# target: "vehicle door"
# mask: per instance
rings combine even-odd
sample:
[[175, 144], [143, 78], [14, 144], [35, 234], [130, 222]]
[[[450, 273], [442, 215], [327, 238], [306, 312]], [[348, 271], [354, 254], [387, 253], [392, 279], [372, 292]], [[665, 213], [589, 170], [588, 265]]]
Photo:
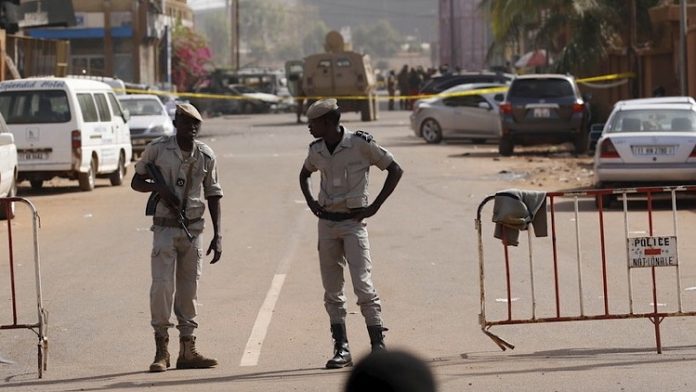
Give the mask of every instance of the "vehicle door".
[[577, 98], [572, 84], [568, 80], [559, 78], [542, 78], [538, 79], [516, 79], [508, 93], [508, 100], [512, 105], [513, 116], [516, 123], [539, 123], [564, 125], [570, 122]]
[[83, 121], [81, 129], [82, 149], [81, 172], [87, 172], [92, 158], [92, 154], [96, 153], [99, 160], [104, 163], [102, 156], [103, 144], [102, 139], [109, 136], [105, 135], [108, 131], [106, 124], [99, 121], [99, 116], [96, 104], [92, 92], [77, 92], [76, 94]]
[[14, 137], [19, 159], [20, 170], [40, 170], [45, 168], [58, 169], [66, 169], [70, 167], [72, 156], [70, 133], [74, 128], [71, 122], [72, 117], [67, 95], [65, 90], [61, 89], [45, 90], [8, 90], [0, 92], [0, 111], [4, 117], [8, 126]]
[[489, 136], [496, 136], [498, 127], [498, 115], [493, 109], [492, 105], [481, 95], [475, 94], [473, 95], [465, 95], [454, 97], [452, 100], [455, 124], [452, 129], [457, 132], [462, 132], [468, 134], [492, 134]]
[[118, 124], [113, 119], [112, 113], [107, 101], [107, 97], [105, 92], [98, 92], [93, 94], [97, 108], [99, 120], [100, 128], [103, 127], [101, 142], [101, 151], [100, 172], [104, 171], [111, 172], [116, 166], [118, 162], [120, 150], [118, 142], [119, 137], [119, 133], [123, 131], [117, 127]]

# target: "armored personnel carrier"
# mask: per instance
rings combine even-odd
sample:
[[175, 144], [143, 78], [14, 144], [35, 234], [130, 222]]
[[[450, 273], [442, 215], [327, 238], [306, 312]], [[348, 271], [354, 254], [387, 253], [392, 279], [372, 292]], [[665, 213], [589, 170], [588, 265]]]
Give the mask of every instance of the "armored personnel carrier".
[[345, 43], [341, 34], [335, 31], [330, 31], [325, 38], [325, 52], [312, 55], [305, 57], [302, 75], [302, 85], [304, 93], [309, 99], [309, 104], [320, 97], [329, 97], [336, 98], [340, 107], [343, 112], [361, 112], [361, 121], [372, 121], [377, 119], [377, 110], [376, 79], [370, 61], [369, 55], [358, 53], [351, 50], [350, 46]]

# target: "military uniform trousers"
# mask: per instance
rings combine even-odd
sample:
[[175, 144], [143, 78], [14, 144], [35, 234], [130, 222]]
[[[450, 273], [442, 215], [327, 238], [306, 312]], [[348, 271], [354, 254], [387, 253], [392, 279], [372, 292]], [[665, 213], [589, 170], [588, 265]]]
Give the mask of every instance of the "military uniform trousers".
[[363, 316], [367, 325], [382, 325], [381, 310], [381, 303], [372, 281], [368, 234], [365, 223], [356, 221], [351, 219], [338, 222], [320, 219], [318, 225], [319, 240], [318, 245], [321, 277], [325, 292], [324, 297], [325, 307], [330, 318], [331, 324], [344, 323], [347, 314], [344, 287], [344, 266], [348, 266], [354, 290]]
[[153, 245], [151, 259], [152, 284], [150, 292], [151, 323], [157, 334], [167, 334], [167, 329], [174, 326], [170, 321], [172, 306], [178, 322], [177, 327], [181, 336], [190, 336], [198, 325], [194, 320], [197, 314], [196, 306], [198, 283], [201, 273], [202, 250], [200, 246], [200, 232], [192, 232], [194, 240], [190, 242], [183, 230], [179, 228], [154, 225], [152, 229], [153, 233]]

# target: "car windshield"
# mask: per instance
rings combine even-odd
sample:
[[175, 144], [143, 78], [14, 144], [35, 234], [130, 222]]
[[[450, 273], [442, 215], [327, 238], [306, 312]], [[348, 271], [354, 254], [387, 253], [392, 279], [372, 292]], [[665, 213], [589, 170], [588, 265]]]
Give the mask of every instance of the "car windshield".
[[615, 133], [622, 132], [658, 132], [662, 131], [679, 132], [696, 132], [696, 114], [693, 110], [665, 109], [659, 108], [651, 109], [627, 110], [619, 112], [615, 115], [607, 131]]
[[121, 101], [121, 105], [128, 110], [131, 116], [142, 116], [163, 115], [162, 107], [159, 101], [154, 99], [126, 99]]
[[573, 88], [570, 82], [564, 79], [518, 79], [513, 82], [508, 93], [508, 97], [535, 98], [562, 98], [575, 96]]

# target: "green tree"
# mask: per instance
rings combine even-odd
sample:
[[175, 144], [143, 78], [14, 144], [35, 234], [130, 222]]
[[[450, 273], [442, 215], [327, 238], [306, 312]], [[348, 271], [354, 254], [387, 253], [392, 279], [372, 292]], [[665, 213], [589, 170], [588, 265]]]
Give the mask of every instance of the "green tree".
[[[308, 54], [323, 51], [324, 36], [329, 29], [319, 17], [316, 7], [305, 6], [301, 3], [292, 4], [275, 0], [239, 0], [240, 20], [241, 66], [254, 65], [263, 66], [282, 65], [286, 60], [301, 58]], [[208, 39], [215, 55], [214, 59], [217, 64], [230, 66], [230, 40], [232, 36], [229, 32], [231, 24], [224, 8], [198, 12], [196, 16], [196, 26]]]
[[[629, 13], [630, 2], [623, 0], [482, 0], [481, 7], [488, 12], [495, 41], [493, 51], [500, 51], [501, 47], [516, 46], [521, 37], [530, 37], [530, 43], [536, 48], [547, 49], [550, 55], [555, 58], [555, 71], [580, 73], [590, 69], [606, 56], [608, 49], [626, 45], [628, 41], [630, 24], [626, 22], [626, 17]], [[639, 26], [648, 26], [648, 9], [656, 4], [659, 0], [635, 0], [637, 15]]]
[[399, 32], [393, 27], [389, 21], [385, 20], [381, 20], [375, 24], [368, 26], [359, 26], [353, 30], [352, 34], [353, 48], [356, 50], [380, 57], [390, 57], [399, 51], [400, 47], [403, 42], [403, 38]]

